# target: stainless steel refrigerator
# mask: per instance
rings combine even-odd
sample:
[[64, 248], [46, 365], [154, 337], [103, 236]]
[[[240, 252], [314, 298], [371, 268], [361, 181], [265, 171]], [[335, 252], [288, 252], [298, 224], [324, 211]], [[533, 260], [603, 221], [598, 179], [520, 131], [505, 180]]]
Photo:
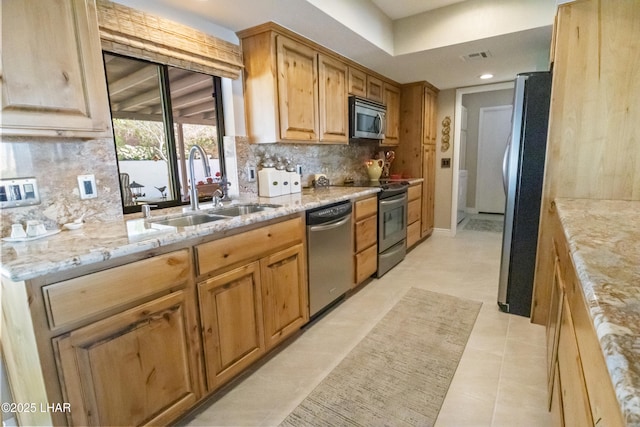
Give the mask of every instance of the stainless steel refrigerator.
[[518, 74], [515, 81], [511, 136], [507, 145], [503, 161], [503, 176], [506, 198], [502, 252], [499, 281], [498, 304], [502, 311], [529, 317], [531, 308], [536, 257], [540, 210], [545, 162], [551, 87], [551, 72], [532, 72]]

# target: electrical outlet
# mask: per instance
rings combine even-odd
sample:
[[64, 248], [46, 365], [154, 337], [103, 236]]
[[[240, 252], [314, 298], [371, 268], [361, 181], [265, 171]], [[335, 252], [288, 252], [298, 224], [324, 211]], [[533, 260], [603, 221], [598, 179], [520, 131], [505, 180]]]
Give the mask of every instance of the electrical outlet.
[[450, 168], [450, 158], [442, 158], [441, 161], [441, 168]]
[[256, 181], [257, 175], [255, 166], [247, 166], [247, 171], [246, 169], [247, 176], [247, 180], [248, 182], [252, 182]]

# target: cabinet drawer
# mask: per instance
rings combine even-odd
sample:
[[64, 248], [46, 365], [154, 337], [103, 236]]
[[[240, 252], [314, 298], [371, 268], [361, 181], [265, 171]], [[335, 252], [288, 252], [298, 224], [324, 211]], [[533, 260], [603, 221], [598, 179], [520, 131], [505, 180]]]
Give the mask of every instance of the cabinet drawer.
[[422, 186], [423, 185], [419, 184], [417, 185], [413, 185], [408, 188], [408, 200], [410, 201], [415, 200], [420, 198], [422, 193]]
[[411, 247], [420, 240], [421, 230], [421, 225], [419, 221], [410, 224], [407, 228], [407, 247]]
[[50, 327], [54, 329], [133, 302], [183, 283], [190, 279], [190, 266], [189, 253], [187, 249], [177, 251], [65, 281], [43, 287], [43, 291]]
[[378, 201], [377, 197], [371, 197], [366, 199], [357, 201], [355, 202], [354, 211], [354, 217], [356, 221], [358, 221], [366, 217], [377, 214]]
[[419, 220], [421, 216], [421, 200], [413, 200], [408, 203], [408, 207], [407, 222], [409, 224], [411, 224]]
[[359, 252], [368, 247], [375, 244], [377, 241], [377, 216], [373, 216], [364, 220], [356, 222], [355, 227], [355, 237], [354, 241], [355, 247], [355, 252]]
[[377, 245], [369, 248], [355, 255], [355, 285], [359, 284], [372, 275], [376, 272], [377, 268]]
[[301, 217], [273, 224], [243, 233], [196, 246], [195, 250], [199, 276], [244, 261], [255, 259], [268, 254], [279, 248], [290, 246], [303, 240], [303, 226]]

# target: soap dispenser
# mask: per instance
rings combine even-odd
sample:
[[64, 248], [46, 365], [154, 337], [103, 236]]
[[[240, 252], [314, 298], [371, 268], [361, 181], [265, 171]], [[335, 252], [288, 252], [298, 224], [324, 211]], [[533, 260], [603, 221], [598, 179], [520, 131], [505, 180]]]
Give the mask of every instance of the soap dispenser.
[[263, 159], [262, 168], [258, 173], [258, 188], [260, 197], [273, 197], [281, 195], [280, 173], [275, 169], [275, 165], [269, 154]]
[[288, 178], [289, 182], [290, 190], [291, 193], [297, 193], [301, 192], [301, 176], [297, 173], [296, 168], [291, 162], [290, 160], [287, 160], [286, 170], [288, 174]]

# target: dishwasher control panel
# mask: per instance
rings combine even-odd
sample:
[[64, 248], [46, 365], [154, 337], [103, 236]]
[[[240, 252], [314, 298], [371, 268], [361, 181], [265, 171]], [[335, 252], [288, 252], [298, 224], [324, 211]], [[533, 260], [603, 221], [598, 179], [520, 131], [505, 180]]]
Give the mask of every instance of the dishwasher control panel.
[[320, 224], [343, 217], [351, 213], [352, 209], [352, 205], [350, 201], [346, 202], [342, 202], [330, 206], [326, 206], [313, 210], [307, 211], [307, 224], [309, 225]]

